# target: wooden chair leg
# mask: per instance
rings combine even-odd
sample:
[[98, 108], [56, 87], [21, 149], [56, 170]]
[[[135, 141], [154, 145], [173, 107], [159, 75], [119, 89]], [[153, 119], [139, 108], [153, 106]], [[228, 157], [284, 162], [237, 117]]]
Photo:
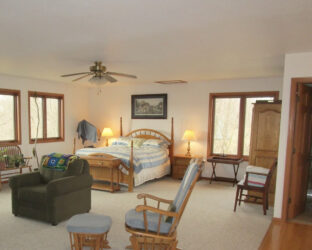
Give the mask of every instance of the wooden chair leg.
[[243, 191], [243, 188], [240, 188], [239, 199], [239, 207], [241, 204]]
[[269, 205], [268, 192], [266, 195], [266, 208], [268, 211]]
[[234, 213], [236, 211], [237, 203], [240, 190], [240, 189], [237, 185], [237, 188], [235, 200], [234, 209]]
[[264, 192], [263, 195], [262, 204], [263, 202], [263, 211], [265, 216], [266, 214], [266, 210], [267, 204], [266, 206], [267, 201], [266, 203], [267, 199], [266, 192]]
[[136, 237], [132, 235], [131, 237], [130, 235], [130, 241], [132, 245], [132, 249], [135, 250], [140, 250], [138, 241], [137, 241]]
[[174, 242], [173, 240], [173, 243], [171, 245], [171, 250], [176, 250], [177, 248], [177, 243], [178, 243], [176, 239]]

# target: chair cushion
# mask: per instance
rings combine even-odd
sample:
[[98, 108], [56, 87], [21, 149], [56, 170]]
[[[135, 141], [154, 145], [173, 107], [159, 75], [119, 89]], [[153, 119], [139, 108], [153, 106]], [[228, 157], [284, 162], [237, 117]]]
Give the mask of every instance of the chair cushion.
[[[143, 212], [136, 212], [135, 209], [131, 209], [126, 213], [125, 218], [126, 225], [132, 228], [136, 229], [145, 230]], [[150, 212], [146, 212], [148, 224], [148, 230], [153, 232], [157, 232], [158, 228], [159, 216], [159, 214], [154, 213]], [[164, 221], [164, 215], [163, 217], [160, 226], [160, 233], [164, 233], [164, 234], [168, 233], [172, 225], [173, 224]]]
[[47, 185], [45, 185], [41, 184], [41, 185], [21, 187], [18, 191], [18, 200], [31, 202], [36, 203], [46, 203], [47, 199]]
[[99, 234], [108, 232], [111, 227], [112, 223], [112, 221], [111, 217], [103, 215], [100, 215], [85, 213], [83, 214], [77, 214], [70, 218], [66, 224], [66, 227], [68, 232], [77, 233], [82, 233]]
[[246, 172], [252, 172], [264, 174], [268, 174], [270, 170], [270, 169], [262, 167], [250, 165], [249, 164], [246, 168]]
[[[167, 211], [171, 212], [175, 212], [176, 210], [176, 208], [174, 204], [172, 203], [170, 203], [168, 207]], [[169, 216], [165, 216], [164, 218], [165, 222], [172, 223], [173, 221], [173, 217]]]
[[192, 159], [189, 164], [182, 181], [177, 194], [173, 202], [173, 204], [176, 208], [176, 211], [179, 211], [180, 208], [190, 188], [191, 184], [193, 181], [198, 171], [199, 167], [199, 166], [194, 159]]
[[[270, 169], [262, 167], [250, 165], [248, 165], [246, 169], [246, 172], [254, 172], [248, 174], [248, 184], [249, 186], [260, 187], [264, 187], [266, 182], [267, 176], [264, 176], [269, 174]], [[252, 173], [257, 173], [262, 174], [260, 175], [254, 174]], [[246, 176], [245, 174], [244, 179], [245, 181]], [[265, 174], [265, 175], [261, 175], [263, 174]]]

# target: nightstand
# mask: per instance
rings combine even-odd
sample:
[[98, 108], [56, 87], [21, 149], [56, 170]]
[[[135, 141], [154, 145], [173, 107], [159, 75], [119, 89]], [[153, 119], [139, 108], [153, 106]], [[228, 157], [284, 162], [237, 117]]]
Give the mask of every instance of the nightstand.
[[202, 157], [195, 155], [190, 157], [183, 155], [174, 155], [174, 157], [172, 167], [172, 178], [177, 179], [182, 179], [188, 166], [191, 159], [195, 157]]

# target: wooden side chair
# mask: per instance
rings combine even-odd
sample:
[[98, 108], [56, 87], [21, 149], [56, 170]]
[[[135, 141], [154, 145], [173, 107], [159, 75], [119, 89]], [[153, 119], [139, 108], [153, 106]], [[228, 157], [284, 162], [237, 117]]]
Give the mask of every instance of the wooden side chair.
[[[144, 199], [144, 205], [139, 205], [134, 209], [127, 211], [125, 218], [125, 223], [126, 231], [131, 234], [130, 238], [131, 246], [127, 247], [135, 250], [144, 249], [144, 250], [151, 249], [168, 249], [172, 250], [177, 249], [177, 234], [176, 230], [182, 215], [196, 182], [200, 175], [202, 170], [202, 159], [192, 159], [187, 169], [176, 196], [174, 200], [168, 200], [160, 198], [147, 194], [139, 194], [137, 199]], [[148, 199], [158, 202], [156, 207], [147, 204]], [[168, 209], [164, 210], [160, 208], [160, 203], [169, 204]]]
[[[271, 177], [277, 165], [277, 161], [275, 159], [270, 168], [266, 168], [254, 166], [247, 166], [245, 175], [243, 179], [237, 184], [237, 188], [234, 207], [234, 213], [236, 210], [237, 202], [241, 203], [241, 201], [253, 203], [262, 204], [263, 208], [264, 215], [266, 215], [266, 211], [268, 208], [268, 197]], [[248, 191], [252, 191], [260, 194], [259, 196], [257, 195], [244, 194], [243, 192], [244, 190]]]

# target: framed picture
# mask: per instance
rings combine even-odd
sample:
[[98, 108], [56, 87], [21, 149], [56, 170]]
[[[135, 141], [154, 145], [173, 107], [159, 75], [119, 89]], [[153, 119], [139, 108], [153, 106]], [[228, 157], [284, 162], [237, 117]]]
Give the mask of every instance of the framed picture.
[[131, 98], [131, 114], [132, 114], [131, 118], [134, 119], [167, 119], [167, 94], [148, 94], [146, 95], [132, 95]]

